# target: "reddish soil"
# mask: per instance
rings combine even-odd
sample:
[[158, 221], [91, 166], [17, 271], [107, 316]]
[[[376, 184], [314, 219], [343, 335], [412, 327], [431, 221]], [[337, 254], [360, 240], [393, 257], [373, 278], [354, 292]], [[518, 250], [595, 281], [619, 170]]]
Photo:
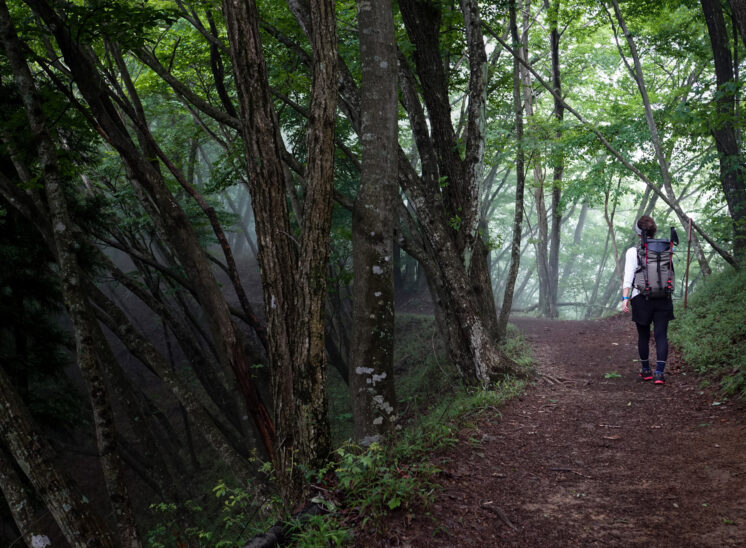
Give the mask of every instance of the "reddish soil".
[[[665, 387], [637, 380], [636, 331], [628, 316], [617, 316], [600, 321], [555, 321], [528, 319], [516, 321], [533, 347], [540, 380], [490, 420], [483, 421], [476, 429], [461, 433], [462, 442], [446, 454], [434, 457], [442, 469], [442, 488], [432, 505], [394, 514], [380, 525], [376, 536], [359, 536], [356, 545], [429, 547], [434, 546], [713, 546], [746, 546], [746, 426], [744, 406], [718, 399], [715, 393], [699, 388], [699, 379], [682, 367], [674, 352], [670, 363]], [[622, 378], [604, 377], [615, 370]], [[466, 442], [472, 437], [482, 441], [477, 444]]]

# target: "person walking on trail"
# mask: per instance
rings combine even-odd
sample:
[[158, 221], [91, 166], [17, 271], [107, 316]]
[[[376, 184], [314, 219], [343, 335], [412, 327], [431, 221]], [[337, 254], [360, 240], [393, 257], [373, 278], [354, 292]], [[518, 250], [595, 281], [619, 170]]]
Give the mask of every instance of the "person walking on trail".
[[[641, 246], [628, 248], [625, 258], [625, 265], [622, 292], [622, 310], [626, 313], [632, 311], [631, 319], [635, 322], [638, 334], [638, 350], [641, 363], [640, 376], [644, 381], [653, 380], [654, 384], [661, 385], [665, 384], [664, 372], [668, 353], [667, 329], [669, 321], [674, 319], [673, 304], [671, 294], [667, 294], [662, 298], [650, 298], [646, 295], [642, 295], [639, 287], [641, 277], [639, 273], [647, 267], [640, 264], [640, 256], [645, 257]], [[644, 215], [635, 223], [635, 230], [641, 241], [647, 241], [642, 237], [654, 238], [658, 226], [650, 216]], [[649, 357], [650, 324], [654, 324], [654, 336], [656, 344], [656, 368], [654, 373], [651, 369]], [[648, 282], [645, 276], [644, 284]], [[635, 282], [636, 274], [638, 282]]]

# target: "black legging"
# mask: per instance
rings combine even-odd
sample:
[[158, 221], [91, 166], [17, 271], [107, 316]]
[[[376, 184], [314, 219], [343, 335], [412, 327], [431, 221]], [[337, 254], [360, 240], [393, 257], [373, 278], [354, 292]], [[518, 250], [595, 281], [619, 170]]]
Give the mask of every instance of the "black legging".
[[[656, 355], [657, 361], [665, 362], [667, 359], [668, 350], [667, 331], [668, 319], [654, 322], [654, 335], [656, 343]], [[641, 360], [649, 360], [649, 355], [650, 325], [643, 325], [636, 323], [638, 334], [638, 349]]]

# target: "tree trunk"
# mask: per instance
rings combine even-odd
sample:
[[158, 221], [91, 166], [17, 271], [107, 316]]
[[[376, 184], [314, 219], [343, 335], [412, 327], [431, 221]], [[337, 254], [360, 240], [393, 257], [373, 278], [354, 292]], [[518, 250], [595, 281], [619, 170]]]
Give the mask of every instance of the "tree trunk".
[[[598, 265], [597, 271], [594, 277], [594, 286], [591, 294], [587, 301], [589, 305], [585, 314], [585, 319], [591, 318], [597, 309], [595, 306], [601, 281], [601, 279], [608, 256], [609, 243], [612, 237], [611, 231], [608, 231], [606, 237], [602, 258]], [[618, 282], [618, 269], [615, 261], [615, 270], [613, 276]]]
[[[460, 198], [461, 202], [469, 207], [461, 209], [462, 231], [466, 232], [467, 245], [475, 247], [481, 246], [481, 252], [485, 252], [484, 241], [479, 241], [479, 226], [482, 221], [480, 217], [479, 190], [482, 180], [486, 134], [486, 119], [487, 87], [489, 74], [487, 54], [485, 48], [478, 0], [461, 0], [461, 9], [464, 19], [470, 72], [469, 77], [469, 95], [464, 166], [464, 180]], [[494, 323], [495, 313], [493, 300], [485, 304], [485, 321]], [[470, 249], [465, 249], [465, 260], [467, 270], [471, 270], [470, 259]], [[482, 288], [480, 293], [492, 293], [492, 286]], [[489, 282], [489, 278], [482, 277], [482, 283]]]
[[[540, 153], [535, 150], [531, 154], [534, 178], [532, 191], [537, 215], [537, 222], [538, 234], [535, 242], [535, 246], [539, 292], [539, 312], [544, 317], [550, 317], [550, 271], [548, 253], [548, 237], [549, 229], [547, 211], [545, 201], [545, 189], [544, 185], [546, 177]], [[529, 130], [533, 129], [534, 124], [534, 97], [530, 73], [524, 66], [520, 66], [525, 117], [529, 125]], [[524, 0], [521, 10], [522, 17], [521, 52], [523, 59], [528, 59], [529, 30], [531, 11], [530, 0]]]
[[729, 0], [729, 4], [731, 8], [732, 16], [737, 26], [742, 41], [746, 46], [746, 1], [742, 0]]
[[[717, 122], [711, 129], [719, 156], [721, 184], [732, 220], [734, 237], [733, 250], [736, 261], [742, 264], [746, 259], [746, 186], [740, 148], [735, 129], [739, 123], [736, 116], [736, 102], [735, 89], [738, 83], [734, 77], [732, 60], [728, 44], [728, 37], [720, 1], [716, 0], [701, 0], [714, 57], [716, 78], [718, 90], [716, 94]], [[740, 10], [734, 10], [734, 15], [739, 16], [745, 9], [739, 4]], [[744, 3], [731, 0], [731, 5]]]
[[573, 256], [565, 264], [563, 268], [561, 277], [558, 285], [562, 287], [566, 287], [567, 280], [573, 273], [575, 266], [574, 254], [579, 250], [580, 245], [587, 215], [588, 207], [586, 203], [583, 203], [581, 209], [575, 229], [573, 237]]
[[305, 495], [303, 468], [317, 469], [325, 462], [330, 450], [330, 434], [327, 416], [325, 347], [324, 342], [324, 306], [332, 204], [337, 47], [333, 3], [328, 0], [312, 0], [307, 30], [313, 51], [313, 80], [309, 122], [306, 196], [302, 218], [302, 240], [299, 245], [292, 239], [285, 193], [285, 182], [279, 146], [280, 135], [272, 105], [258, 26], [258, 14], [253, 0], [224, 0], [223, 5], [238, 96], [242, 130], [249, 173], [248, 180], [254, 211], [264, 294], [264, 302], [273, 378], [272, 388], [278, 434], [276, 450], [276, 471], [280, 487], [287, 504], [292, 505]]
[[[459, 178], [464, 172], [464, 162], [458, 157], [458, 148], [450, 117], [450, 105], [442, 90], [445, 85], [438, 44], [440, 12], [436, 5], [407, 0], [399, 4], [407, 31], [415, 47], [414, 57], [425, 103], [429, 116], [427, 120], [417, 93], [418, 87], [409, 69], [407, 58], [400, 54], [400, 83], [402, 100], [410, 119], [422, 164], [422, 176], [415, 173], [403, 150], [399, 148], [399, 182], [417, 216], [417, 222], [427, 242], [426, 248], [438, 270], [438, 280], [428, 279], [430, 287], [439, 293], [436, 300], [441, 306], [445, 315], [453, 318], [464, 345], [460, 347], [449, 340], [449, 355], [467, 383], [487, 383], [491, 379], [512, 371], [514, 365], [502, 353], [491, 336], [466, 268], [473, 250], [473, 235], [469, 236], [461, 215], [457, 214], [459, 206], [462, 212], [478, 211], [477, 203], [463, 203], [464, 197], [471, 196], [470, 183]], [[472, 18], [473, 47], [478, 49], [481, 33], [480, 25], [475, 24], [476, 7], [469, 2], [463, 16]], [[478, 56], [470, 60], [470, 75], [481, 74], [476, 65], [480, 65]], [[479, 79], [470, 79], [470, 85], [479, 86]], [[480, 128], [480, 124], [471, 122], [467, 127]], [[478, 113], [480, 108], [470, 108], [470, 112]], [[474, 97], [482, 96], [475, 92]]]
[[361, 97], [362, 168], [360, 185], [353, 209], [353, 257], [354, 285], [353, 330], [349, 374], [356, 438], [366, 443], [379, 440], [383, 434], [393, 430], [397, 422], [393, 369], [394, 333], [394, 249], [393, 245], [394, 211], [391, 205], [396, 199], [396, 157], [398, 128], [397, 73], [393, 15], [391, 0], [357, 1], [362, 76]]
[[[561, 187], [564, 169], [564, 153], [561, 149], [554, 160], [552, 196], [551, 207], [551, 217], [552, 221], [550, 237], [549, 266], [549, 282], [548, 286], [549, 298], [549, 316], [555, 318], [559, 316], [558, 306], [559, 290], [559, 256], [562, 216], [560, 211], [561, 193]], [[552, 84], [555, 91], [554, 102], [554, 114], [557, 124], [555, 135], [556, 142], [561, 142], [562, 136], [562, 125], [564, 117], [564, 105], [558, 98], [562, 96], [559, 48], [560, 34], [558, 28], [558, 20], [561, 0], [553, 0], [550, 7], [548, 0], [544, 1], [549, 11], [550, 29], [550, 43], [552, 62]]]
[[42, 528], [40, 523], [41, 517], [35, 510], [35, 503], [28, 494], [26, 486], [17, 471], [15, 463], [10, 455], [6, 451], [0, 439], [0, 489], [11, 512], [13, 519], [27, 546], [31, 547], [52, 545], [48, 535], [44, 533], [50, 533]]
[[492, 284], [489, 263], [490, 250], [485, 241], [488, 235], [488, 221], [484, 218], [480, 223], [470, 264], [469, 275], [472, 281], [472, 289], [481, 307], [480, 314], [490, 334], [496, 341], [500, 340], [497, 324], [497, 317], [495, 299]]
[[[520, 253], [523, 212], [525, 173], [525, 164], [523, 146], [523, 110], [521, 100], [521, 90], [520, 67], [518, 57], [514, 55], [513, 70], [513, 104], [515, 116], [516, 140], [516, 189], [515, 210], [513, 226], [513, 236], [511, 246], [511, 261], [498, 322], [498, 332], [501, 338], [505, 335], [513, 301], [513, 293], [520, 263]], [[510, 24], [511, 35], [514, 47], [518, 48], [519, 40], [517, 25], [515, 0], [509, 0]]]
[[[12, 457], [27, 477], [62, 531], [70, 546], [103, 547], [115, 547], [114, 543], [102, 520], [95, 514], [87, 498], [80, 492], [78, 488], [55, 464], [55, 458], [51, 449], [35, 427], [29, 414], [6, 376], [2, 367], [0, 367], [0, 438], [6, 445]], [[4, 2], [0, 9], [5, 11]]]

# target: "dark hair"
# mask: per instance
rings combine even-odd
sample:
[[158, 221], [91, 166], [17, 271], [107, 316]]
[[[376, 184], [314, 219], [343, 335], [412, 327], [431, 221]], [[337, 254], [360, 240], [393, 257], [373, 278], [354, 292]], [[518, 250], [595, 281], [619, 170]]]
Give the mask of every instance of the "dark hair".
[[647, 237], [652, 238], [654, 237], [657, 230], [657, 226], [654, 220], [650, 216], [644, 215], [639, 218], [637, 222], [637, 227], [647, 234]]

